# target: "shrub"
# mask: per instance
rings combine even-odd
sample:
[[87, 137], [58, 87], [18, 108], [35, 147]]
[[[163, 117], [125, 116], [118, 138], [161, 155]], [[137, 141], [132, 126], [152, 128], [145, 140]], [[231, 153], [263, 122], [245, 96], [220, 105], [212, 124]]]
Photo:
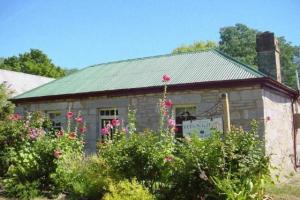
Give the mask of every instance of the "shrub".
[[79, 154], [70, 154], [57, 161], [58, 166], [56, 170], [56, 173], [51, 176], [60, 187], [62, 189], [69, 194], [70, 197], [76, 199], [80, 198], [95, 199], [101, 199], [104, 194], [108, 189], [110, 179], [108, 175], [108, 168], [104, 160], [96, 156], [92, 156], [84, 158]]
[[153, 200], [155, 199], [153, 195], [142, 185], [138, 183], [135, 179], [131, 180], [133, 181], [123, 180], [117, 183], [112, 182], [109, 186], [109, 192], [106, 193], [103, 199], [104, 200]]
[[7, 99], [11, 96], [11, 92], [10, 94], [9, 89], [6, 84], [2, 83], [0, 85], [0, 121], [5, 120], [12, 114], [14, 110], [14, 105]]
[[171, 157], [174, 148], [174, 143], [171, 138], [163, 140], [160, 140], [159, 134], [150, 132], [148, 133], [143, 133], [139, 134], [135, 133], [128, 138], [124, 137], [111, 143], [106, 143], [103, 145], [101, 145], [100, 152], [100, 156], [104, 158], [108, 164], [111, 170], [121, 178], [131, 179], [135, 176], [138, 181], [142, 181], [152, 191], [153, 191], [161, 187], [163, 183], [161, 178], [165, 175], [162, 173], [167, 171], [163, 170], [165, 166], [165, 160], [168, 156]]
[[7, 196], [26, 199], [30, 199], [37, 195], [39, 195], [46, 191], [50, 191], [57, 190], [56, 186], [50, 176], [55, 170], [57, 165], [56, 163], [59, 158], [66, 154], [79, 152], [82, 153], [83, 149], [83, 142], [81, 136], [77, 137], [75, 133], [65, 133], [62, 131], [58, 132], [56, 136], [54, 134], [45, 132], [45, 128], [49, 128], [47, 120], [39, 113], [32, 113], [22, 119], [14, 115], [13, 120], [5, 122], [1, 122], [4, 126], [0, 128], [1, 142], [4, 146], [4, 150], [1, 155], [0, 159], [3, 166], [3, 181], [5, 192]]

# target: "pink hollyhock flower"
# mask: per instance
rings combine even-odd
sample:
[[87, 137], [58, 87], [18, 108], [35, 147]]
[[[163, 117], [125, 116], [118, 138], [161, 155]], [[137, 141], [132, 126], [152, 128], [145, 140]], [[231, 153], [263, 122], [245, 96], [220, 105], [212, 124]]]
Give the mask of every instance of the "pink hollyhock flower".
[[18, 114], [11, 114], [9, 117], [10, 120], [17, 121], [21, 119], [21, 116]]
[[84, 117], [80, 116], [76, 118], [75, 117], [75, 121], [78, 123], [82, 123], [83, 122], [83, 118]]
[[174, 119], [168, 119], [168, 125], [170, 128], [174, 128], [176, 125], [176, 123]]
[[74, 112], [69, 112], [71, 111], [67, 112], [67, 114], [66, 115], [68, 119], [72, 118], [74, 114], [72, 113]]
[[169, 108], [171, 108], [173, 106], [173, 102], [170, 100], [166, 100], [165, 102], [165, 106]]
[[39, 133], [37, 129], [33, 128], [32, 127], [29, 131], [29, 138], [33, 140], [37, 138], [39, 135]]
[[106, 127], [101, 129], [101, 134], [104, 135], [108, 135], [109, 133], [109, 128]]
[[54, 154], [53, 152], [54, 157], [58, 159], [59, 158], [62, 156], [62, 152], [59, 150], [54, 150]]
[[108, 129], [112, 129], [113, 127], [111, 123], [107, 123], [109, 124], [106, 124], [106, 128]]
[[165, 82], [169, 82], [171, 79], [169, 75], [165, 74], [164, 76], [163, 74], [163, 78], [162, 81]]
[[114, 119], [112, 120], [112, 124], [115, 128], [116, 127], [120, 126], [120, 120], [118, 119]]
[[174, 160], [173, 156], [167, 156], [164, 158], [165, 162], [170, 162]]
[[75, 132], [71, 132], [71, 134], [70, 132], [68, 138], [72, 140], [76, 139], [77, 135]]
[[56, 132], [56, 136], [58, 137], [62, 137], [64, 134], [63, 130], [59, 130], [61, 131]]
[[85, 133], [87, 130], [87, 128], [85, 127], [81, 127], [80, 130], [81, 133]]

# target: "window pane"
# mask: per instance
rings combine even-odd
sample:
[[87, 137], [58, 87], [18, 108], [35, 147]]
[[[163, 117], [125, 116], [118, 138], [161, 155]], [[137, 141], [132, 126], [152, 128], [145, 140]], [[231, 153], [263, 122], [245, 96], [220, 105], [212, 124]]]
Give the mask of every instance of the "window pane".
[[176, 130], [177, 128], [176, 135], [178, 137], [182, 137], [182, 123], [183, 121], [192, 120], [196, 119], [196, 106], [188, 106], [184, 107], [179, 107], [175, 108], [175, 112]]

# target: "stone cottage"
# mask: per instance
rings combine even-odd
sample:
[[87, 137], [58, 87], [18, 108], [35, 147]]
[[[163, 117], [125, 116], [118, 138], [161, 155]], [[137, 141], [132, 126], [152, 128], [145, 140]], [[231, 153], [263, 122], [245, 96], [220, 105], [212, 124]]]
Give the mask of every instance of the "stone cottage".
[[212, 117], [206, 111], [217, 103], [222, 93], [228, 93], [231, 121], [233, 125], [248, 128], [251, 119], [255, 119], [260, 122], [260, 136], [265, 142], [266, 154], [272, 154], [272, 163], [287, 173], [294, 170], [297, 165], [297, 150], [295, 121], [294, 114], [297, 108], [298, 92], [281, 83], [281, 76], [278, 43], [273, 33], [267, 32], [257, 35], [257, 49], [259, 65], [257, 70], [238, 61], [216, 50], [211, 50], [199, 52], [165, 55], [103, 63], [85, 68], [76, 73], [67, 76], [15, 97], [12, 101], [17, 105], [16, 112], [23, 114], [27, 111], [43, 111], [48, 114], [57, 128], [63, 126], [66, 121], [65, 113], [70, 109], [75, 112], [80, 110], [87, 124], [87, 152], [94, 152], [101, 127], [110, 120], [114, 118], [120, 118], [126, 122], [128, 109], [130, 105], [137, 109], [137, 121], [139, 131], [145, 128], [158, 129], [158, 101], [164, 88], [160, 77], [165, 74], [170, 75], [171, 81], [168, 87], [169, 97], [174, 103], [173, 110], [179, 135], [181, 132], [184, 119], [195, 119], [206, 114], [208, 118]]

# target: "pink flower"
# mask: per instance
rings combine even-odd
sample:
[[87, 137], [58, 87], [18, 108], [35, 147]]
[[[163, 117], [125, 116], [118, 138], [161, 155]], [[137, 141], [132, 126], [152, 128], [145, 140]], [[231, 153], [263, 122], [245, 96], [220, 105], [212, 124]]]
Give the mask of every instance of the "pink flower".
[[116, 127], [120, 126], [120, 120], [118, 119], [114, 119], [112, 120], [112, 124], [115, 128]]
[[83, 117], [81, 116], [77, 117], [76, 116], [75, 121], [78, 123], [82, 123], [83, 121]]
[[9, 117], [10, 120], [17, 121], [21, 119], [21, 116], [18, 114], [11, 114]]
[[69, 112], [71, 111], [67, 112], [66, 116], [68, 119], [72, 118], [74, 114], [72, 113], [74, 112]]
[[167, 162], [170, 162], [174, 160], [173, 156], [167, 156], [163, 159]]
[[58, 137], [62, 137], [64, 134], [63, 130], [59, 130], [61, 131], [56, 132], [56, 136]]
[[174, 119], [168, 119], [168, 125], [170, 128], [174, 128], [176, 125], [176, 123]]
[[106, 124], [106, 128], [108, 129], [112, 129], [113, 127], [111, 123], [107, 123], [109, 124]]
[[80, 130], [81, 133], [85, 133], [87, 130], [87, 128], [85, 127], [81, 127]]
[[170, 100], [166, 100], [165, 102], [165, 106], [169, 108], [171, 108], [173, 106], [173, 102]]
[[36, 139], [39, 135], [39, 133], [37, 129], [35, 128], [31, 128], [29, 131], [29, 138], [32, 140]]
[[170, 80], [171, 79], [169, 75], [165, 74], [164, 76], [163, 74], [163, 80], [161, 81], [165, 82], [169, 82]]
[[76, 139], [77, 135], [75, 132], [71, 132], [71, 134], [70, 132], [68, 138], [72, 140]]
[[75, 121], [78, 123], [82, 123], [83, 122], [83, 118], [84, 117], [80, 116], [76, 118], [75, 117]]
[[106, 127], [101, 129], [101, 134], [104, 135], [108, 135], [109, 133], [109, 129]]
[[54, 154], [53, 152], [54, 157], [58, 159], [59, 158], [62, 156], [62, 152], [59, 150], [54, 150]]

